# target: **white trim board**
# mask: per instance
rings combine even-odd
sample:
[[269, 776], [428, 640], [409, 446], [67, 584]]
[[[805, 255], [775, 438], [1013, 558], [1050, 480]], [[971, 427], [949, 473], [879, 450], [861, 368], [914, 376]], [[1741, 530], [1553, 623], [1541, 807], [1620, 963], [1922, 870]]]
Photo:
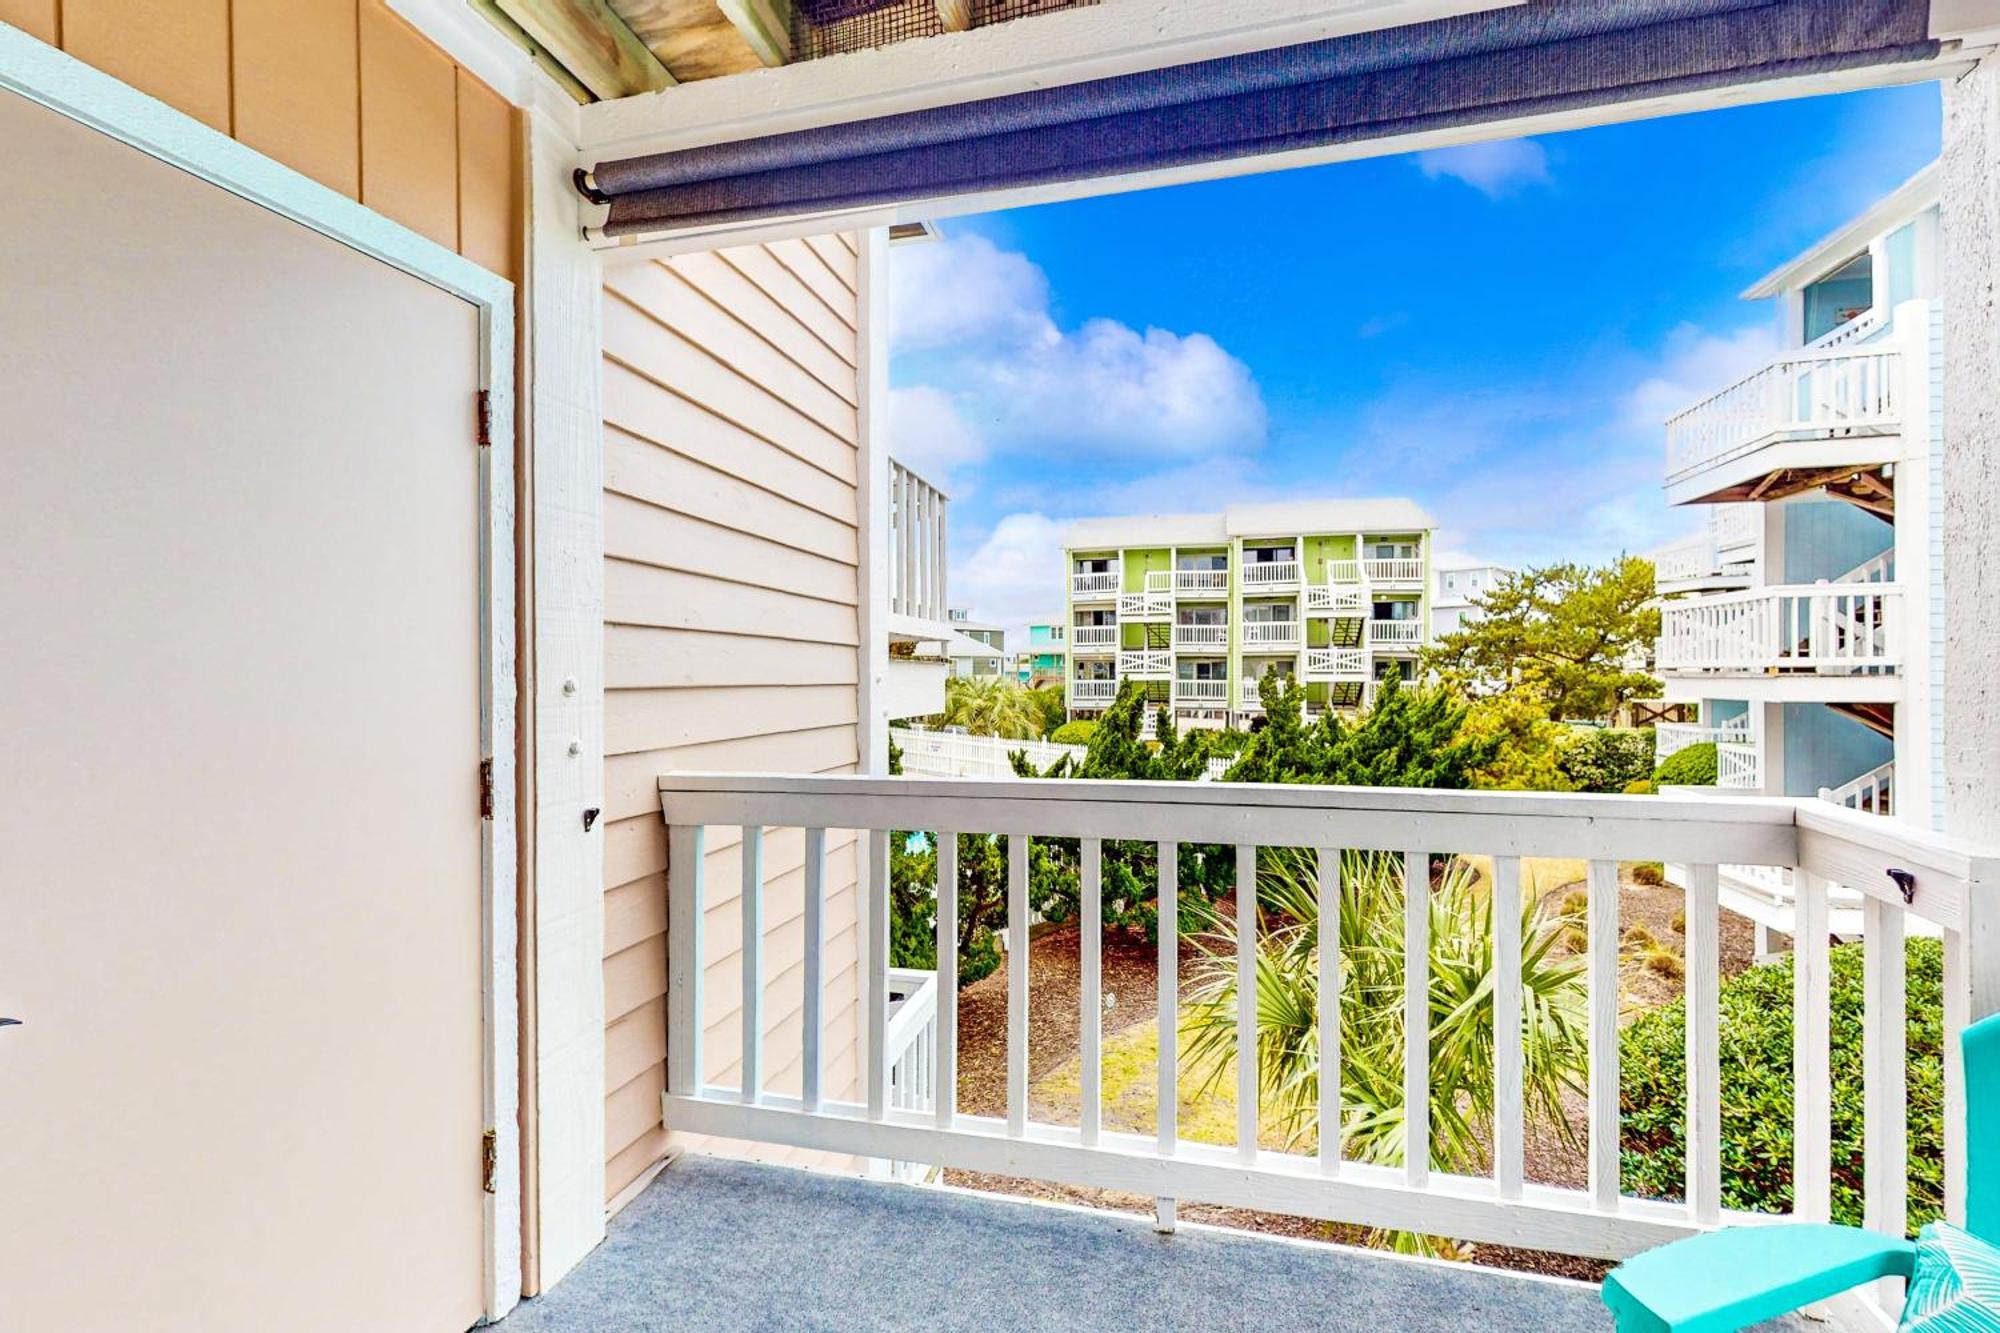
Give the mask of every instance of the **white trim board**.
[[[482, 1289], [488, 1319], [499, 1319], [518, 1301], [520, 1285], [520, 1192], [517, 1112], [518, 1060], [515, 772], [514, 311], [512, 285], [469, 260], [9, 25], [0, 24], [0, 86], [474, 305], [480, 311], [481, 379], [491, 402], [491, 447], [479, 450], [484, 524], [480, 535], [481, 745], [493, 764], [494, 811], [482, 830], [484, 1092], [486, 1125], [496, 1136], [495, 1192], [485, 1198]], [[467, 1142], [468, 1167], [478, 1145]]]

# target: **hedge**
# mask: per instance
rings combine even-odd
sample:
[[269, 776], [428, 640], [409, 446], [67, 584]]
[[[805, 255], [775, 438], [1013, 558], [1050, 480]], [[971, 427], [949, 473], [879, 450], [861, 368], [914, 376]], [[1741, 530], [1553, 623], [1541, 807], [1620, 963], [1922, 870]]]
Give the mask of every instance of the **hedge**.
[[1098, 724], [1095, 720], [1077, 719], [1068, 721], [1057, 727], [1050, 733], [1048, 738], [1052, 743], [1071, 745], [1087, 745]]
[[[1762, 1212], [1789, 1212], [1792, 1199], [1792, 961], [1790, 955], [1726, 980], [1720, 988], [1722, 1096], [1722, 1201], [1724, 1208]], [[1628, 1193], [1674, 1201], [1684, 1198], [1684, 1009], [1678, 1000], [1633, 1022], [1621, 1035], [1622, 1188]], [[1936, 939], [1907, 940], [1907, 1107], [1910, 1234], [1942, 1214], [1941, 946]], [[1832, 949], [1833, 1221], [1858, 1226], [1863, 1220], [1863, 946], [1854, 943]]]
[[1653, 728], [1626, 729], [1605, 727], [1579, 731], [1565, 740], [1558, 755], [1557, 764], [1562, 775], [1579, 791], [1606, 793], [1624, 792], [1630, 784], [1650, 776], [1654, 767], [1655, 740]]
[[1661, 763], [1652, 775], [1655, 785], [1678, 785], [1711, 786], [1717, 782], [1718, 772], [1717, 748], [1714, 742], [1700, 742], [1677, 750]]

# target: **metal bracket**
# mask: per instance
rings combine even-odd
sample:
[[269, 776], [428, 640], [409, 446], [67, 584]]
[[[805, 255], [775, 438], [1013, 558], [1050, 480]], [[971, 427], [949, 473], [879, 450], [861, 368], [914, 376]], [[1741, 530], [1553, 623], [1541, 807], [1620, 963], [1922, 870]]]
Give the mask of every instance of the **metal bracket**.
[[591, 831], [601, 812], [601, 808], [587, 808], [583, 811], [582, 818], [583, 830], [587, 833]]
[[1914, 902], [1917, 880], [1913, 873], [1903, 869], [1891, 868], [1886, 871], [1888, 876], [1896, 885], [1906, 906]]

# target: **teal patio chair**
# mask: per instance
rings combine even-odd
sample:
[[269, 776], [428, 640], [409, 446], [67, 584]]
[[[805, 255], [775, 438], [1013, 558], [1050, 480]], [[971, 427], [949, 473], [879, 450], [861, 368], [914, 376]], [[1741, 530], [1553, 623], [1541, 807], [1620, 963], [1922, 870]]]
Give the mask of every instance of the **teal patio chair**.
[[2000, 1014], [1967, 1026], [1962, 1035], [1966, 1091], [1966, 1231], [1940, 1224], [1926, 1228], [1917, 1243], [1852, 1227], [1802, 1223], [1736, 1226], [1693, 1236], [1633, 1257], [1608, 1275], [1601, 1294], [1621, 1333], [1723, 1333], [1789, 1313], [1870, 1280], [1891, 1277], [1913, 1278], [1903, 1324], [1906, 1329], [2000, 1330], [2000, 1236]]

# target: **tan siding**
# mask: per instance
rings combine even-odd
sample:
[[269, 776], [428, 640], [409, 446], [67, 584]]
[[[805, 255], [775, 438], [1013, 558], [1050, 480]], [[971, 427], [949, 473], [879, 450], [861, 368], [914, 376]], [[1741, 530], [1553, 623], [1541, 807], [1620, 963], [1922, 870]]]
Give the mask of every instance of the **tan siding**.
[[233, 39], [231, 61], [234, 82], [235, 134], [241, 142], [355, 199], [360, 193], [360, 148], [357, 8], [353, 0], [233, 0]]
[[454, 64], [398, 16], [377, 5], [363, 4], [360, 28], [360, 80], [362, 115], [361, 202], [453, 250], [458, 247], [457, 170], [457, 72]]
[[[605, 835], [606, 1144], [608, 1196], [615, 1196], [667, 1151], [657, 1111], [665, 1051], [666, 840], [656, 791], [659, 774], [674, 770], [846, 771], [857, 763], [858, 575], [854, 248], [836, 238], [809, 246], [754, 247], [609, 269], [605, 297], [606, 740]], [[772, 1091], [798, 1091], [802, 1047], [804, 838], [799, 829], [770, 829], [764, 838], [764, 1079]], [[713, 828], [706, 844], [703, 942], [704, 1078], [725, 1084], [741, 1078], [741, 830]], [[834, 1095], [851, 1096], [858, 1074], [856, 836], [835, 829], [829, 834], [826, 1079]]]
[[231, 132], [230, 0], [61, 0], [60, 21], [64, 47], [68, 53], [226, 134]]
[[524, 198], [518, 159], [516, 111], [376, 0], [0, 0], [0, 22], [10, 23], [337, 191], [355, 197], [509, 279], [517, 278]]

